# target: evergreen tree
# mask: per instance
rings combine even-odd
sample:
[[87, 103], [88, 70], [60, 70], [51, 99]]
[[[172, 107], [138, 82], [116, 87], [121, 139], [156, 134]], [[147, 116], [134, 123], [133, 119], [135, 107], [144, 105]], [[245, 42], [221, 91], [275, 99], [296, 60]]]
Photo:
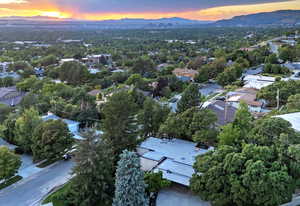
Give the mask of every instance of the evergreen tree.
[[76, 165], [73, 171], [75, 175], [71, 182], [71, 189], [70, 187], [71, 195], [66, 196], [61, 198], [67, 198], [70, 205], [91, 206], [99, 205], [100, 206], [111, 206], [112, 202], [112, 195], [114, 188], [114, 156], [110, 144], [99, 136], [91, 132], [84, 135], [86, 141], [80, 143], [77, 152], [75, 156]]
[[185, 90], [182, 96], [182, 97], [178, 103], [177, 107], [177, 111], [181, 113], [192, 107], [197, 106], [200, 104], [201, 98], [201, 93], [199, 92], [199, 88], [197, 84], [190, 84]]
[[142, 135], [145, 136], [155, 135], [158, 131], [161, 124], [165, 121], [170, 110], [166, 106], [162, 106], [153, 100], [149, 98], [147, 98], [144, 102], [143, 108], [139, 114], [138, 113], [138, 118], [139, 122], [142, 126]]
[[137, 124], [134, 115], [136, 114], [137, 106], [134, 101], [133, 97], [126, 91], [120, 91], [122, 92], [115, 93], [109, 100], [104, 107], [103, 111], [105, 118], [103, 121], [103, 126], [104, 134], [103, 138], [108, 140], [111, 142], [115, 155], [119, 155], [124, 149], [134, 149], [136, 145], [137, 141]]
[[144, 174], [140, 167], [140, 159], [136, 153], [125, 150], [120, 156], [120, 159], [118, 163], [117, 172], [116, 170], [115, 196], [113, 202], [113, 206], [149, 206], [149, 200], [147, 196], [145, 191], [146, 189], [146, 185], [144, 181]]

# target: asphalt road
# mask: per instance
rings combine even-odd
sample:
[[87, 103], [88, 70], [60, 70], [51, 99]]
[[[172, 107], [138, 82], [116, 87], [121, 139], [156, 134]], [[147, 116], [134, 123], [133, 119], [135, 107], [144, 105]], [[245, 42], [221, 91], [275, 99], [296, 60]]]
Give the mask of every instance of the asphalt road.
[[74, 162], [70, 161], [61, 161], [52, 165], [38, 173], [28, 178], [22, 180], [11, 186], [4, 189], [0, 191], [0, 206], [38, 206], [41, 199], [54, 188], [63, 184], [68, 181], [71, 177], [70, 173], [73, 166], [74, 166]]

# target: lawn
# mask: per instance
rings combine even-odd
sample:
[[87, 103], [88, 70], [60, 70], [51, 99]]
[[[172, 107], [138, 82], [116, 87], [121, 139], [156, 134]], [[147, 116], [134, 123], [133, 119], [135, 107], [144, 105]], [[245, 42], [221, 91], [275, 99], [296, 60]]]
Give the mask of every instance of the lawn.
[[5, 182], [0, 184], [0, 190], [5, 188], [21, 180], [23, 178], [20, 176], [15, 176], [9, 179], [9, 180]]
[[44, 200], [42, 204], [46, 204], [52, 202], [53, 206], [65, 206], [65, 205], [64, 201], [60, 200], [57, 200], [56, 197], [62, 196], [60, 195], [67, 191], [70, 184], [71, 183], [68, 183], [64, 185], [59, 189], [53, 193], [51, 194]]
[[51, 159], [44, 161], [36, 166], [39, 168], [44, 168], [60, 160], [61, 160], [61, 158], [57, 158], [55, 159]]

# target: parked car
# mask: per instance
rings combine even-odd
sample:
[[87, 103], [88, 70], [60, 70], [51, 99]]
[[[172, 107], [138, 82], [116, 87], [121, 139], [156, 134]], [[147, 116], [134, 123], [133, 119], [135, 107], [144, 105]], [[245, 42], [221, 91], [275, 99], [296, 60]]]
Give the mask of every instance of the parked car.
[[204, 143], [201, 142], [199, 143], [195, 146], [201, 149], [205, 149], [205, 150], [209, 149], [209, 146]]
[[174, 98], [176, 97], [173, 98], [168, 101], [171, 103], [176, 103], [178, 100], [178, 98]]
[[222, 96], [220, 96], [216, 98], [216, 100], [225, 101], [226, 99], [226, 97]]

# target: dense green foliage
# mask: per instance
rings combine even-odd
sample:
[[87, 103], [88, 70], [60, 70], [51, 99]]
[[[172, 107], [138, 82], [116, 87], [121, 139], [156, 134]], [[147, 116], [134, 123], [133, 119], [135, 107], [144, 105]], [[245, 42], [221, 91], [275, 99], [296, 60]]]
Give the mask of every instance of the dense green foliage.
[[[258, 205], [263, 205], [276, 206], [290, 201], [295, 190], [299, 183], [299, 173], [300, 175], [299, 164], [296, 154], [298, 150], [299, 140], [299, 134], [294, 131], [289, 123], [284, 120], [275, 118], [261, 120], [256, 122], [254, 128], [245, 136], [241, 136], [240, 141], [236, 142], [235, 146], [220, 146], [218, 149], [203, 156], [199, 156], [194, 166], [197, 172], [191, 180], [191, 186], [192, 190], [200, 195], [205, 200], [210, 200], [215, 205], [249, 205], [253, 206]], [[232, 133], [232, 139], [235, 139], [235, 133]]]
[[38, 113], [34, 108], [30, 108], [30, 109], [24, 111], [24, 113], [16, 120], [15, 125], [15, 140], [20, 147], [25, 151], [27, 152], [31, 152], [32, 151], [31, 146], [33, 145], [34, 141], [34, 135], [33, 131], [37, 128], [42, 121]]
[[37, 160], [50, 159], [61, 158], [64, 154], [66, 150], [70, 148], [73, 142], [71, 138], [72, 137], [66, 124], [61, 120], [49, 120], [42, 123], [35, 128], [33, 135], [33, 143], [31, 147], [34, 159]]
[[146, 185], [147, 185], [147, 192], [151, 193], [155, 193], [160, 191], [162, 189], [170, 186], [171, 185], [171, 181], [164, 179], [163, 178], [163, 174], [160, 170], [160, 172], [153, 173], [151, 172], [145, 173], [145, 177], [144, 177]]
[[263, 71], [264, 73], [275, 74], [281, 74], [285, 75], [290, 73], [290, 70], [288, 68], [281, 66], [277, 64], [266, 64], [264, 67]]
[[185, 111], [186, 112], [176, 114], [174, 113], [170, 113], [166, 121], [161, 125], [160, 129], [160, 133], [164, 136], [171, 138], [177, 138], [195, 141], [196, 142], [204, 142], [212, 144], [216, 141], [217, 131], [215, 128], [215, 124], [217, 120], [216, 115], [211, 111], [207, 109], [201, 109], [194, 107], [191, 108]]
[[137, 106], [131, 94], [126, 91], [121, 91], [116, 93], [110, 97], [108, 101], [105, 105], [103, 111], [104, 115], [103, 126], [104, 134], [103, 138], [108, 140], [111, 144], [113, 148], [114, 154], [118, 155], [125, 149], [134, 149], [137, 143], [137, 132], [136, 134], [137, 127], [136, 120], [134, 116], [137, 111]]
[[182, 112], [184, 112], [189, 109], [193, 107], [199, 106], [201, 101], [201, 94], [199, 91], [199, 86], [196, 84], [190, 84], [184, 91], [181, 98], [178, 103], [177, 106], [177, 111], [181, 113]]
[[10, 151], [7, 147], [3, 146], [1, 146], [0, 149], [0, 181], [5, 180], [5, 181], [7, 180], [16, 174], [18, 170], [21, 165], [21, 161], [19, 156]]
[[272, 84], [268, 86], [261, 89], [258, 94], [258, 98], [261, 98], [267, 100], [270, 106], [275, 106], [277, 102], [277, 98], [276, 100], [278, 90], [279, 90], [280, 104], [281, 105], [286, 104], [290, 96], [293, 95], [300, 93], [300, 81], [296, 81], [291, 80], [287, 81], [279, 81]]
[[114, 181], [113, 177], [114, 169], [114, 157], [110, 145], [105, 141], [100, 139], [100, 136], [92, 132], [84, 134], [86, 141], [81, 142], [78, 146], [75, 156], [76, 165], [73, 170], [74, 176], [69, 183], [65, 185], [62, 189], [47, 198], [46, 202], [51, 201], [55, 204], [67, 206], [79, 205], [84, 206], [110, 206], [112, 203], [112, 194], [114, 190]]
[[142, 125], [141, 132], [142, 135], [147, 137], [148, 136], [154, 136], [158, 133], [160, 125], [165, 121], [170, 111], [170, 109], [169, 108], [165, 106], [161, 106], [160, 104], [149, 98], [148, 98], [144, 101], [143, 108], [138, 114], [138, 122]]

